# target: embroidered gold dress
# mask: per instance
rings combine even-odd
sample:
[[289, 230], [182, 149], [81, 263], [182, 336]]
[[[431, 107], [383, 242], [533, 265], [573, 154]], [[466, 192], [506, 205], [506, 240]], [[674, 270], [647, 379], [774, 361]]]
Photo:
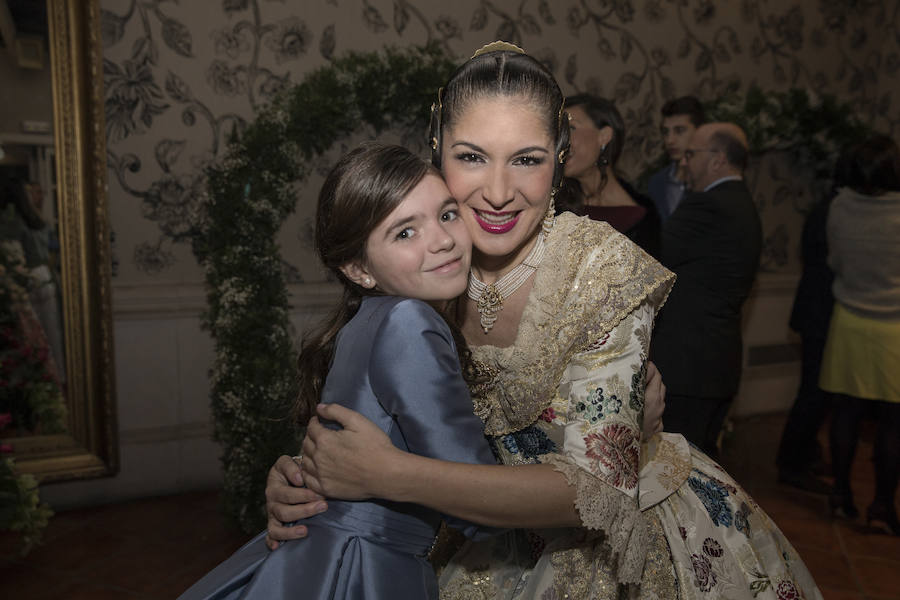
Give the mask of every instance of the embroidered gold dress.
[[653, 321], [673, 283], [674, 276], [609, 225], [563, 213], [554, 225], [513, 345], [507, 348], [471, 347], [476, 364], [485, 375], [484, 383], [472, 390], [475, 409], [503, 464], [550, 463], [576, 488], [576, 505], [584, 527], [566, 529], [518, 530], [483, 541], [467, 543], [441, 572], [441, 599], [464, 599], [723, 598], [822, 598], [808, 572], [792, 546], [750, 497], [717, 465], [676, 434], [660, 434], [641, 445], [645, 371]]

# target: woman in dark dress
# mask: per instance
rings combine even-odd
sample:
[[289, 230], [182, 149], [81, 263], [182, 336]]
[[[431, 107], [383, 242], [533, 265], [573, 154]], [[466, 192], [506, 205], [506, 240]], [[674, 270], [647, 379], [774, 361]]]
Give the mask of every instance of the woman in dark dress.
[[556, 212], [568, 211], [600, 221], [605, 221], [626, 235], [652, 256], [657, 257], [659, 249], [660, 221], [649, 197], [641, 194], [617, 174], [616, 165], [623, 149], [625, 138], [625, 126], [621, 115], [613, 103], [608, 100], [587, 94], [580, 94], [565, 99], [571, 134], [571, 149], [565, 165], [563, 184], [556, 202]]

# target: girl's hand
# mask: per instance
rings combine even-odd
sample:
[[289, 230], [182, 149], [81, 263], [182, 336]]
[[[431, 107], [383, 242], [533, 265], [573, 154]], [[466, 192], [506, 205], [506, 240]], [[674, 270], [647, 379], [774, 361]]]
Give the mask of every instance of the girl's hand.
[[386, 434], [367, 418], [352, 410], [337, 404], [320, 404], [317, 408], [318, 417], [339, 423], [344, 429], [337, 431], [324, 427], [315, 416], [308, 425], [306, 437], [303, 442], [303, 458], [304, 480], [308, 488], [327, 497], [355, 500], [386, 496], [385, 486], [390, 480], [388, 470], [404, 453], [395, 447]]
[[653, 362], [648, 361], [646, 381], [643, 426], [643, 437], [645, 440], [651, 437], [655, 434], [663, 431], [663, 423], [662, 418], [665, 407], [665, 386], [662, 380], [661, 375]]
[[266, 508], [268, 517], [266, 543], [270, 550], [276, 550], [282, 541], [302, 538], [307, 536], [307, 528], [301, 524], [290, 526], [289, 524], [325, 511], [328, 507], [321, 496], [303, 486], [304, 482], [300, 467], [290, 456], [282, 455], [269, 471], [266, 489]]

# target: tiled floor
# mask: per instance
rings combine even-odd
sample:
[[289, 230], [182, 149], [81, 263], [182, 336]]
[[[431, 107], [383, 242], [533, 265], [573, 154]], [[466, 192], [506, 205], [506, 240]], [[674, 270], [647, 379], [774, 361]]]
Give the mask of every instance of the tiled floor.
[[[23, 559], [15, 555], [15, 539], [9, 535], [0, 536], [0, 597], [14, 599], [172, 599], [243, 543], [249, 537], [226, 526], [218, 514], [218, 493], [209, 491], [68, 511], [53, 517], [42, 546]], [[826, 498], [802, 493], [776, 484], [773, 459], [784, 416], [768, 416], [739, 421], [727, 440], [722, 463], [749, 490], [790, 539], [805, 560], [827, 600], [900, 599], [900, 538], [869, 533], [862, 525], [833, 522], [827, 516]], [[864, 511], [872, 495], [871, 431], [865, 433], [854, 471], [858, 507]]]

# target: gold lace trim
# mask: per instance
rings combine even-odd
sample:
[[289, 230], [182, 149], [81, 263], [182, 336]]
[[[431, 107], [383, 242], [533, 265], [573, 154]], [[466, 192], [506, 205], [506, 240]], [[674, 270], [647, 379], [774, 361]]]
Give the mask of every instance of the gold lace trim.
[[585, 528], [602, 531], [612, 556], [610, 561], [615, 567], [614, 572], [618, 581], [624, 584], [640, 584], [648, 543], [646, 526], [635, 499], [604, 483], [591, 474], [578, 467], [571, 459], [558, 454], [549, 454], [541, 457], [542, 462], [552, 464], [555, 470], [563, 474], [569, 485], [576, 488], [575, 506]]
[[511, 347], [472, 346], [473, 358], [492, 374], [490, 380], [472, 391], [474, 411], [485, 424], [485, 434], [502, 435], [519, 430], [533, 423], [550, 404], [565, 368], [575, 354], [585, 351], [645, 300], [657, 309], [663, 304], [674, 281], [674, 275], [607, 224], [564, 213], [557, 217], [555, 225], [546, 241], [546, 254], [535, 275], [535, 282], [524, 311], [515, 343]]
[[681, 596], [675, 571], [674, 563], [665, 533], [659, 517], [651, 511], [645, 515], [649, 541], [642, 579], [640, 594], [640, 600], [678, 600]]
[[552, 593], [546, 593], [541, 597], [601, 600], [622, 600], [633, 597], [633, 594], [628, 594], [623, 597], [621, 588], [615, 574], [615, 570], [610, 560], [610, 550], [599, 535], [589, 536], [576, 547], [553, 551], [549, 560], [553, 570]]

